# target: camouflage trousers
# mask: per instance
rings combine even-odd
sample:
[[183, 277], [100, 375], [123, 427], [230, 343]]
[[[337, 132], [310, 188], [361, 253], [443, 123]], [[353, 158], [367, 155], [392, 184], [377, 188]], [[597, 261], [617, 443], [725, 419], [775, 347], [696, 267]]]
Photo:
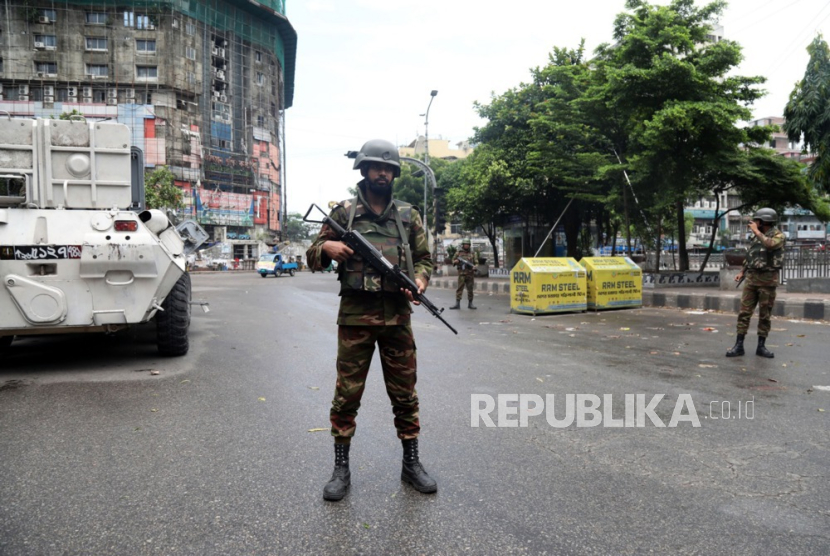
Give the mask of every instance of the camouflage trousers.
[[458, 286], [456, 292], [456, 300], [460, 301], [463, 296], [463, 292], [466, 286], [468, 300], [472, 301], [474, 297], [474, 291], [475, 277], [471, 274], [459, 274], [458, 279]]
[[757, 332], [759, 337], [767, 337], [771, 329], [771, 317], [776, 295], [777, 279], [769, 280], [759, 279], [749, 273], [743, 289], [741, 299], [741, 308], [738, 316], [737, 329], [738, 334], [747, 334], [752, 316], [758, 305], [758, 319]]
[[335, 393], [330, 413], [331, 433], [337, 443], [349, 443], [355, 432], [357, 415], [376, 343], [379, 348], [379, 352], [386, 389], [392, 405], [397, 436], [405, 440], [417, 438], [420, 432], [418, 399], [416, 389], [416, 347], [411, 326], [407, 324], [395, 326], [355, 326], [339, 325], [338, 331], [337, 380]]

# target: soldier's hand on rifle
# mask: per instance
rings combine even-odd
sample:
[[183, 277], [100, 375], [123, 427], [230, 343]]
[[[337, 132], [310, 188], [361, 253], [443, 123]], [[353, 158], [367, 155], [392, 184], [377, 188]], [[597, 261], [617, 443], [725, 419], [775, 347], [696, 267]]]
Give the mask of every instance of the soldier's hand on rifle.
[[340, 263], [344, 263], [353, 255], [354, 251], [344, 243], [340, 241], [329, 240], [323, 243], [321, 247], [322, 251], [332, 259]]
[[744, 271], [742, 271], [735, 277], [734, 281], [737, 282], [738, 282], [743, 278], [744, 274]]
[[[401, 292], [404, 293], [408, 300], [412, 303], [416, 305], [420, 305], [420, 302], [415, 300], [413, 296], [411, 291], [405, 288], [401, 288]], [[420, 278], [416, 278], [414, 281], [418, 287], [418, 293], [423, 294], [426, 289], [426, 285], [424, 281]]]

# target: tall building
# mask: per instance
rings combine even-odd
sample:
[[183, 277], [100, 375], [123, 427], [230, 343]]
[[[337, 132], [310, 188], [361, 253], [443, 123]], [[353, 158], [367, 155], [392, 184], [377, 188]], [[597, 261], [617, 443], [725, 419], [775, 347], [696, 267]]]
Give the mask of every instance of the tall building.
[[158, 166], [168, 166], [185, 194], [187, 209], [215, 238], [239, 243], [232, 256], [251, 257], [247, 244], [279, 235], [284, 204], [282, 153], [284, 149], [284, 111], [292, 105], [297, 35], [285, 14], [285, 0], [157, 0], [150, 2], [95, 0], [48, 1], [38, 0], [7, 0], [0, 9], [0, 109], [14, 117], [53, 117], [76, 111], [88, 119], [114, 119], [131, 127], [133, 144], [143, 149], [148, 173]]

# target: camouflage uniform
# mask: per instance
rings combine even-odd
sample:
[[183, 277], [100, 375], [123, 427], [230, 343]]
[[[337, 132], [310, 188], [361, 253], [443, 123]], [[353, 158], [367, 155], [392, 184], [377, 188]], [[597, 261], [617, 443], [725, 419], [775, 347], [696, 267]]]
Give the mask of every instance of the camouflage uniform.
[[[397, 436], [403, 440], [416, 439], [420, 432], [418, 399], [416, 391], [416, 347], [410, 323], [411, 306], [403, 293], [385, 280], [376, 270], [355, 255], [337, 268], [341, 299], [337, 322], [338, 328], [337, 383], [330, 413], [331, 431], [336, 443], [348, 444], [355, 433], [355, 422], [374, 349], [378, 345], [387, 393], [392, 403]], [[339, 203], [331, 212], [331, 218], [345, 228], [358, 231], [379, 249], [390, 262], [398, 265], [414, 278], [420, 278], [428, 284], [433, 265], [420, 214], [414, 206], [392, 199], [380, 215], [373, 212], [364, 196], [365, 180], [358, 183], [358, 198]], [[319, 235], [307, 252], [308, 265], [317, 271], [330, 265], [330, 259], [322, 250], [322, 244], [329, 240], [338, 240], [336, 233], [324, 224]], [[408, 246], [401, 241], [400, 227], [406, 232]], [[407, 260], [407, 251], [411, 252], [411, 260]]]
[[786, 237], [777, 227], [771, 227], [764, 236], [773, 242], [771, 248], [765, 247], [761, 240], [755, 237], [750, 245], [744, 264], [745, 282], [741, 297], [741, 307], [738, 317], [737, 334], [747, 334], [751, 318], [757, 304], [759, 313], [757, 332], [759, 337], [766, 338], [770, 332], [772, 311], [776, 295], [776, 288], [779, 284], [779, 270], [783, 263], [784, 248]]
[[475, 274], [476, 270], [475, 267], [469, 268], [460, 261], [459, 257], [464, 259], [469, 262], [475, 264], [473, 257], [473, 253], [469, 250], [461, 249], [456, 253], [452, 263], [458, 267], [458, 286], [456, 292], [456, 300], [459, 301], [462, 299], [465, 286], [469, 303], [473, 301], [474, 295]]

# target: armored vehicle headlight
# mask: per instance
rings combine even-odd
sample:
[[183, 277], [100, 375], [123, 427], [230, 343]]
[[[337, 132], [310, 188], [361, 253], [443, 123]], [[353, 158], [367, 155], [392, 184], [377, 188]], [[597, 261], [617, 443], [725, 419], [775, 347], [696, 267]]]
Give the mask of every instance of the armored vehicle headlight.
[[115, 231], [124, 232], [133, 232], [137, 231], [138, 227], [137, 221], [131, 220], [117, 220], [114, 224]]

